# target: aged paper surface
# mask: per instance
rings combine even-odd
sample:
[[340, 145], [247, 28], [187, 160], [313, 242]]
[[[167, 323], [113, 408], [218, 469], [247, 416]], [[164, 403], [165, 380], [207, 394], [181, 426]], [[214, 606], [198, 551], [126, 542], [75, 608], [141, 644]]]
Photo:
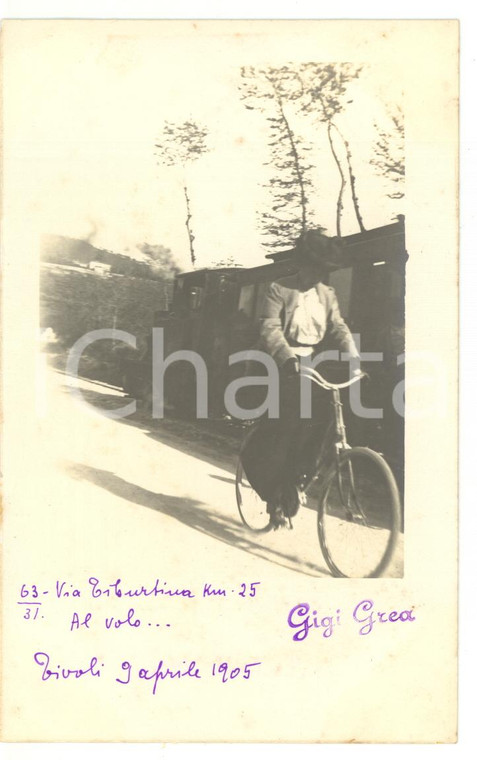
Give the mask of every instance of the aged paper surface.
[[[2, 32], [3, 80], [3, 277], [4, 529], [2, 617], [2, 738], [7, 741], [452, 742], [456, 740], [457, 428], [457, 170], [458, 24], [453, 21], [292, 21], [218, 22], [27, 21], [5, 23]], [[364, 67], [369, 87], [359, 90], [351, 134], [363, 134], [377, 101], [400, 102], [406, 121], [406, 175], [404, 212], [406, 219], [406, 411], [405, 528], [394, 578], [334, 579], [320, 558], [314, 521], [256, 539], [239, 524], [228, 446], [220, 436], [196, 442], [194, 427], [107, 418], [76, 404], [63, 373], [41, 354], [38, 336], [49, 339], [40, 317], [40, 252], [44, 235], [60, 235], [123, 253], [145, 242], [168, 245], [187, 268], [188, 244], [175, 180], [158, 169], [153, 147], [163, 121], [209, 120], [218, 152], [196, 177], [195, 219], [198, 268], [233, 259], [247, 268], [267, 263], [256, 232], [255, 205], [260, 202], [257, 142], [266, 132], [258, 111], [249, 121], [238, 91], [241, 67], [275, 67], [308, 62], [349, 63]], [[366, 165], [365, 148], [354, 145], [361, 210], [370, 230], [393, 222], [393, 207], [384, 203]], [[307, 603], [320, 621], [333, 616], [335, 627], [315, 627], [299, 642], [287, 621], [292, 608]], [[111, 401], [110, 385], [83, 381], [83, 397]], [[353, 612], [369, 600], [377, 616], [372, 626]], [[344, 215], [345, 236], [358, 231]], [[390, 623], [390, 612], [413, 611]], [[104, 261], [89, 270], [99, 279]], [[96, 329], [116, 327], [98, 320]]]

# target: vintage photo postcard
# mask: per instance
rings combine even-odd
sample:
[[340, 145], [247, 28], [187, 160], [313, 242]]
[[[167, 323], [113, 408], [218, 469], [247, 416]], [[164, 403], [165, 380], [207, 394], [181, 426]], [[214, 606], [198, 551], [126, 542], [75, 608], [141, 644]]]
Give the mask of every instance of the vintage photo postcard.
[[457, 501], [458, 22], [450, 20], [322, 21], [25, 20], [4, 22], [2, 29], [2, 298], [3, 505], [1, 737], [6, 742], [277, 742], [452, 743], [457, 739]]

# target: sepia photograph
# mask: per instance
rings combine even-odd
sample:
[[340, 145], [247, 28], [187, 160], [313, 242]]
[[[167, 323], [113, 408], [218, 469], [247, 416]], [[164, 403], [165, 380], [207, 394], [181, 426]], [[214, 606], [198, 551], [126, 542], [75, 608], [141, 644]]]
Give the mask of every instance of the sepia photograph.
[[[5, 272], [4, 331], [5, 474], [4, 641], [9, 654], [4, 676], [4, 737], [9, 741], [453, 741], [456, 703], [454, 663], [456, 579], [454, 346], [457, 314], [453, 280], [457, 257], [457, 21], [144, 21], [5, 21], [3, 28]], [[439, 671], [425, 642], [442, 613], [451, 616]], [[447, 445], [435, 456], [437, 426], [448, 429]], [[442, 519], [424, 534], [437, 499]], [[408, 688], [407, 679], [418, 661], [422, 680]], [[437, 481], [447, 462], [447, 481]], [[447, 118], [435, 121], [445, 103]]]
[[[61, 397], [73, 378], [79, 399], [118, 422], [115, 439], [134, 436], [136, 450], [148, 435], [146, 455], [160, 461], [161, 447], [174, 441], [176, 467], [185, 470], [190, 455], [204, 486], [192, 495], [198, 504], [191, 510], [189, 497], [161, 476], [162, 495], [96, 467], [97, 455], [92, 444], [89, 462], [72, 461], [67, 472], [98, 487], [134, 502], [137, 487], [161, 520], [163, 512], [195, 530], [298, 572], [345, 577], [401, 576], [403, 568], [405, 289], [405, 126], [401, 92], [377, 66], [336, 62], [275, 60], [258, 66], [228, 64], [212, 74], [210, 57], [199, 68], [194, 58], [171, 71], [163, 66], [168, 53], [152, 41], [148, 56], [139, 40], [111, 39], [101, 53], [105, 92], [117, 80], [125, 87], [75, 155], [78, 173], [65, 179], [60, 160], [45, 167], [56, 200], [62, 184], [88, 186], [80, 207], [71, 206], [69, 192], [51, 212], [50, 228], [41, 238], [40, 312], [41, 335], [52, 385]], [[159, 93], [168, 87], [178, 93], [173, 99], [134, 103], [132, 122], [123, 123], [116, 110], [147, 73], [152, 68]], [[61, 426], [66, 414], [88, 428], [94, 423], [68, 395], [72, 407], [52, 417]], [[76, 107], [67, 115], [73, 129], [80, 131], [79, 115]], [[127, 444], [110, 464], [116, 474]], [[262, 534], [295, 527], [287, 537]], [[113, 186], [109, 164], [120, 162]], [[209, 475], [211, 464], [229, 474]], [[305, 409], [305, 395], [314, 396], [311, 410]], [[100, 430], [93, 440], [100, 449], [104, 442]], [[122, 139], [134, 148], [124, 156]], [[215, 519], [214, 499], [222, 504]]]

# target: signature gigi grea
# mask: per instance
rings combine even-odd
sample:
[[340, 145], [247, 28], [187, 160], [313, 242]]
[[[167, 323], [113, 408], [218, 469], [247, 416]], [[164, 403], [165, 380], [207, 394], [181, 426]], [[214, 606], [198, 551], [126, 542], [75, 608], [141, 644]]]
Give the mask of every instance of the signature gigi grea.
[[[289, 613], [287, 619], [288, 626], [294, 630], [293, 640], [300, 642], [305, 640], [311, 632], [317, 631], [325, 638], [331, 637], [336, 627], [341, 626], [343, 615], [339, 608], [333, 615], [321, 615], [307, 603], [301, 603], [294, 606]], [[354, 623], [358, 625], [358, 633], [362, 636], [372, 633], [376, 626], [386, 623], [394, 623], [415, 622], [414, 609], [382, 611], [376, 609], [373, 600], [364, 599], [355, 606], [351, 616]]]

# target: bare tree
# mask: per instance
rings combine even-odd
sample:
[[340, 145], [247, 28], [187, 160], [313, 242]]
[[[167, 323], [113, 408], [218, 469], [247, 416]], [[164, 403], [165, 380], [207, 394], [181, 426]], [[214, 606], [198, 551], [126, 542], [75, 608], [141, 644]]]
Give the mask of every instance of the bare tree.
[[181, 178], [186, 207], [186, 214], [185, 223], [188, 235], [191, 261], [195, 266], [196, 258], [194, 244], [195, 237], [192, 230], [191, 219], [192, 219], [189, 192], [187, 178], [187, 168], [189, 164], [195, 161], [208, 150], [206, 139], [209, 130], [203, 126], [199, 126], [194, 120], [188, 120], [177, 124], [165, 121], [161, 134], [155, 146], [158, 149], [156, 153], [160, 164], [167, 166], [175, 166], [181, 170]]
[[[346, 173], [349, 180], [354, 211], [361, 232], [365, 229], [360, 209], [356, 187], [356, 179], [352, 164], [352, 156], [349, 143], [338, 126], [336, 118], [351, 101], [347, 99], [347, 89], [349, 84], [359, 76], [361, 69], [349, 63], [336, 64], [307, 63], [300, 65], [298, 71], [302, 84], [302, 94], [301, 111], [308, 114], [317, 114], [318, 120], [326, 125], [327, 135], [331, 152], [340, 176], [340, 187], [337, 200], [336, 223], [337, 236], [341, 236], [341, 220], [343, 209], [343, 196], [347, 182]], [[341, 159], [334, 138], [337, 137], [344, 148], [345, 160]]]
[[246, 108], [264, 113], [269, 127], [269, 138], [270, 160], [264, 165], [273, 167], [274, 172], [265, 186], [270, 190], [271, 200], [271, 209], [262, 213], [260, 217], [260, 225], [266, 237], [265, 246], [272, 248], [293, 245], [298, 237], [309, 225], [311, 215], [309, 205], [308, 191], [311, 185], [310, 171], [312, 167], [304, 155], [310, 148], [298, 134], [292, 125], [293, 113], [290, 106], [302, 96], [302, 86], [296, 71], [290, 66], [260, 68], [246, 67], [241, 68], [242, 83], [241, 92]]
[[388, 107], [388, 114], [389, 124], [387, 128], [380, 127], [375, 123], [378, 136], [374, 144], [374, 157], [370, 160], [377, 172], [391, 183], [391, 192], [387, 193], [387, 197], [394, 199], [400, 199], [404, 197], [405, 164], [405, 137], [404, 116], [400, 106]]

